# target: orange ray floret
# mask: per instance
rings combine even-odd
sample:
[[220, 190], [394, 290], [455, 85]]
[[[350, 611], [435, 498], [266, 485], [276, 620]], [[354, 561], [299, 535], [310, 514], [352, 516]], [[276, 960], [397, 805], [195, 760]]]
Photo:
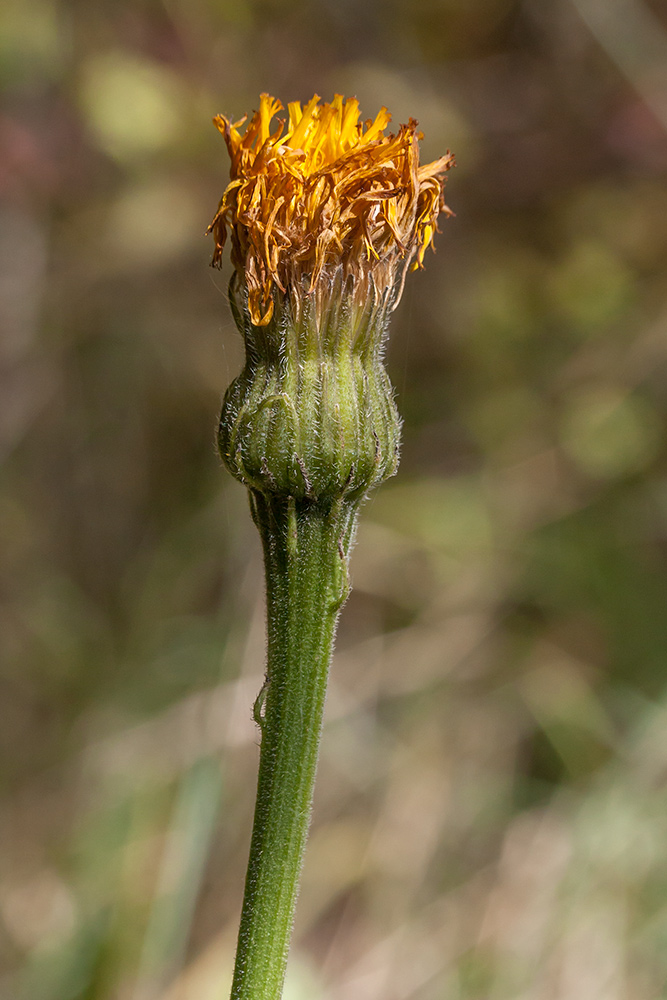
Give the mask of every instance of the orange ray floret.
[[266, 325], [273, 315], [275, 292], [303, 295], [305, 282], [311, 292], [324, 272], [343, 266], [344, 272], [371, 278], [379, 292], [396, 285], [399, 261], [419, 267], [436, 230], [438, 213], [452, 214], [443, 201], [444, 175], [454, 162], [451, 153], [421, 168], [419, 162], [417, 122], [412, 119], [395, 134], [384, 135], [391, 118], [384, 106], [373, 121], [359, 122], [359, 102], [336, 95], [329, 105], [316, 95], [302, 108], [300, 102], [290, 102], [286, 121], [279, 118], [272, 132], [272, 120], [284, 105], [267, 94], [260, 95], [260, 109], [254, 113], [243, 134], [238, 130], [247, 119], [234, 122], [219, 114], [213, 121], [225, 138], [231, 160], [230, 179], [210, 228], [216, 239], [213, 264], [219, 266], [227, 234], [231, 231], [233, 264], [247, 287], [250, 316], [255, 325]]

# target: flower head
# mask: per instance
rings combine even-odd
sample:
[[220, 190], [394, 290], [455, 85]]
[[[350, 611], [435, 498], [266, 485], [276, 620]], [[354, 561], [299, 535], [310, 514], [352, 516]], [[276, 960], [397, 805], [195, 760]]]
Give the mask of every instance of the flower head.
[[259, 106], [242, 134], [239, 130], [246, 118], [234, 123], [220, 114], [213, 120], [226, 140], [231, 160], [230, 181], [209, 229], [217, 240], [212, 263], [219, 266], [228, 231], [232, 240], [232, 262], [248, 293], [248, 308], [254, 325], [268, 325], [273, 315], [276, 295], [290, 295], [297, 303], [335, 272], [354, 275], [363, 291], [391, 292], [398, 284], [401, 264], [419, 268], [436, 229], [439, 211], [451, 214], [443, 199], [444, 175], [454, 162], [451, 153], [420, 168], [416, 120], [400, 126], [397, 134], [384, 135], [391, 118], [384, 106], [373, 120], [360, 121], [358, 100], [337, 95], [329, 105], [315, 95], [303, 109], [299, 101], [288, 104], [288, 118], [271, 122], [284, 105], [266, 93], [261, 95]]

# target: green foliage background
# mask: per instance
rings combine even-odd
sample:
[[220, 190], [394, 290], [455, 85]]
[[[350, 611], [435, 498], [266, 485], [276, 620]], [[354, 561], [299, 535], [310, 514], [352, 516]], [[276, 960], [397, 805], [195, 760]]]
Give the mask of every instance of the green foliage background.
[[420, 119], [425, 159], [456, 151], [447, 197], [458, 216], [445, 224], [424, 272], [412, 276], [394, 323], [388, 361], [405, 421], [402, 469], [366, 504], [353, 561], [354, 593], [344, 613], [333, 672], [316, 805], [286, 996], [289, 1000], [651, 1000], [667, 994], [667, 471], [664, 428], [667, 409], [667, 17], [658, 0], [412, 0], [233, 0], [5, 0], [0, 14], [1, 378], [0, 748], [0, 996], [5, 1000], [210, 1000], [224, 996], [231, 969], [254, 794], [258, 740], [249, 714], [263, 671], [263, 612], [259, 543], [240, 487], [221, 470], [212, 439], [220, 395], [241, 364], [241, 348], [226, 302], [227, 275], [206, 270], [211, 247], [202, 235], [227, 180], [226, 150], [209, 119], [252, 110], [262, 89], [287, 100], [355, 93], [370, 117], [385, 103], [398, 121]]

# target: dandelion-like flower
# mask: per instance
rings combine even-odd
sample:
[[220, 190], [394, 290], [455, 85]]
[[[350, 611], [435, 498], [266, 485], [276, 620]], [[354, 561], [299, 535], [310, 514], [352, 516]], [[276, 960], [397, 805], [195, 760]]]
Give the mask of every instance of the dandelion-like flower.
[[219, 266], [227, 238], [231, 235], [233, 272], [229, 300], [246, 345], [246, 366], [225, 395], [219, 431], [220, 454], [233, 475], [256, 492], [308, 498], [361, 496], [397, 469], [400, 423], [382, 356], [389, 314], [399, 300], [407, 269], [422, 266], [425, 252], [432, 243], [439, 213], [451, 214], [443, 198], [444, 177], [454, 160], [451, 154], [420, 167], [417, 122], [412, 119], [395, 134], [384, 134], [391, 117], [383, 107], [374, 119], [361, 122], [358, 101], [337, 95], [329, 105], [315, 96], [307, 104], [289, 103], [286, 118], [276, 117], [283, 107], [277, 99], [262, 93], [259, 107], [246, 126], [219, 115], [213, 120], [225, 138], [231, 160], [231, 178], [209, 229], [216, 241], [212, 264]]
[[267, 94], [261, 94], [259, 110], [252, 117], [243, 134], [239, 130], [246, 118], [234, 123], [220, 114], [213, 120], [225, 138], [231, 160], [231, 179], [209, 229], [217, 239], [212, 263], [219, 265], [229, 230], [232, 241], [232, 263], [247, 288], [249, 312], [256, 326], [268, 325], [274, 312], [276, 292], [298, 300], [338, 269], [353, 276], [362, 295], [367, 291], [369, 281], [380, 295], [396, 288], [401, 266], [421, 267], [426, 249], [432, 243], [439, 212], [451, 214], [443, 199], [444, 175], [454, 162], [451, 153], [420, 167], [417, 122], [412, 119], [395, 134], [384, 135], [391, 118], [384, 106], [373, 120], [361, 121], [358, 100], [337, 95], [329, 105], [315, 95], [303, 108], [298, 101], [288, 104], [288, 117], [271, 124], [284, 105]]

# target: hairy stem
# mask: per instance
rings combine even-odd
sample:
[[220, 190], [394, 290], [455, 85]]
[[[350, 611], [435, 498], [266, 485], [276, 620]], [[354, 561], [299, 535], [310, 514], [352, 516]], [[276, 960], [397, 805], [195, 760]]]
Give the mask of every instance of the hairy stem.
[[268, 653], [266, 681], [255, 707], [255, 717], [262, 730], [257, 798], [231, 1000], [280, 1000], [310, 816], [328, 674], [337, 619], [348, 592], [348, 558], [359, 502], [341, 499], [316, 501], [250, 491], [251, 507], [263, 541], [267, 587]]

